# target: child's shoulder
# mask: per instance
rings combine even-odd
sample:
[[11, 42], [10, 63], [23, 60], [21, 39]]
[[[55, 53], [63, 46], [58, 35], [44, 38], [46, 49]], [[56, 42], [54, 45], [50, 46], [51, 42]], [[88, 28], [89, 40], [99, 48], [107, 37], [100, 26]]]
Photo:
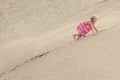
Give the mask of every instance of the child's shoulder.
[[80, 22], [81, 23], [91, 23], [91, 20], [89, 19], [87, 19]]
[[83, 21], [90, 22], [92, 21], [90, 19], [87, 19]]

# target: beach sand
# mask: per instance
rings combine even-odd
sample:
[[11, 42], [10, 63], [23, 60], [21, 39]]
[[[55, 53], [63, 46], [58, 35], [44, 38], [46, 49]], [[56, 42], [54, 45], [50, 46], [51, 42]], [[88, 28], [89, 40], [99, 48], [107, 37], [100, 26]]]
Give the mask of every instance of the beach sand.
[[[120, 18], [120, 1], [118, 0], [79, 0], [68, 0], [70, 1], [62, 0], [26, 0], [22, 1], [12, 0], [1, 0], [0, 3], [0, 80], [119, 80], [120, 78], [120, 39], [120, 26], [119, 28], [120, 22], [119, 23]], [[100, 17], [97, 27], [100, 32], [93, 36], [89, 33], [85, 38], [82, 38], [78, 41], [73, 41], [72, 34], [76, 33], [76, 27], [79, 23], [82, 20], [90, 18], [94, 14]]]

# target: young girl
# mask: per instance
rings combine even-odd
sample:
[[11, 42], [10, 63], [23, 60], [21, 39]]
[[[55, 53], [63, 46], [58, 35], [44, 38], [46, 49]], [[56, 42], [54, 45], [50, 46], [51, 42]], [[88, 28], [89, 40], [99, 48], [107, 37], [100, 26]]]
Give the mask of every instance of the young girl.
[[95, 27], [97, 20], [98, 22], [98, 17], [96, 16], [92, 16], [90, 19], [82, 21], [79, 25], [78, 24], [76, 31], [77, 29], [78, 34], [73, 34], [73, 38], [76, 40], [79, 40], [81, 36], [82, 37], [85, 37], [88, 32], [92, 31], [92, 32], [94, 36], [94, 29], [97, 33], [98, 31], [96, 27]]

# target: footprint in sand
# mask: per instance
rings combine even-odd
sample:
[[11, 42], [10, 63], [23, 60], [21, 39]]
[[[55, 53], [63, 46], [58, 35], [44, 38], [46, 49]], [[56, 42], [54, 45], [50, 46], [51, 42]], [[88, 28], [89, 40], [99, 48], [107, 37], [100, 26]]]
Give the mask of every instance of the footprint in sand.
[[3, 17], [3, 13], [1, 11], [0, 13], [0, 21], [1, 21]]
[[103, 3], [110, 1], [108, 0], [102, 0], [100, 1], [99, 1], [95, 4], [97, 5]]
[[[3, 14], [4, 13], [0, 12], [0, 23], [3, 19]], [[1, 26], [0, 28], [0, 34], [2, 31]]]

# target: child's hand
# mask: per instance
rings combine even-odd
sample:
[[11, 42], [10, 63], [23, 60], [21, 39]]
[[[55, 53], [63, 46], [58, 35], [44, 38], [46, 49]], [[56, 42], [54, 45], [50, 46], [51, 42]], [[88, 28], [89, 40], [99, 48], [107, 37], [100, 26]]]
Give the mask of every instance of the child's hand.
[[97, 33], [100, 31], [96, 30]]
[[92, 35], [94, 36], [98, 35], [98, 32], [96, 32]]
[[95, 36], [94, 32], [92, 35], [93, 36]]
[[94, 36], [94, 31], [92, 29], [92, 36]]

